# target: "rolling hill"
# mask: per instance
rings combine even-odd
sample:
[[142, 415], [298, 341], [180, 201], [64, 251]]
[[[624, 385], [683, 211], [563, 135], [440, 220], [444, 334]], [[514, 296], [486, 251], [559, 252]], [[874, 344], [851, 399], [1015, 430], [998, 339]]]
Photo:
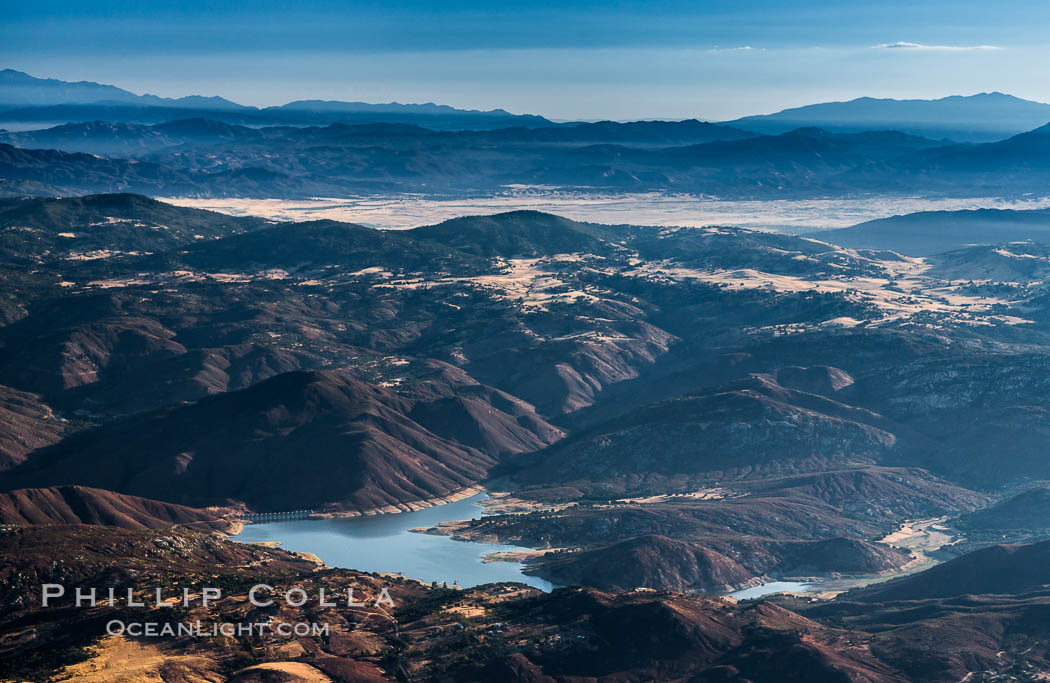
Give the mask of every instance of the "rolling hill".
[[623, 226], [608, 226], [583, 223], [536, 211], [516, 211], [486, 216], [474, 216], [452, 219], [436, 225], [413, 229], [404, 233], [424, 242], [436, 242], [469, 254], [486, 257], [520, 258], [578, 253], [606, 253], [620, 247], [620, 242], [637, 231]]
[[530, 573], [537, 573], [560, 585], [579, 585], [614, 591], [631, 590], [637, 588], [714, 593], [735, 589], [757, 578], [753, 572], [717, 551], [699, 544], [680, 541], [656, 535], [645, 535], [600, 549], [556, 555], [543, 561], [540, 566], [530, 566]]
[[267, 221], [251, 217], [239, 218], [209, 211], [187, 210], [133, 194], [110, 194], [53, 199], [35, 198], [0, 199], [0, 261], [33, 262], [68, 259], [75, 255], [85, 257], [134, 252], [148, 253], [250, 231], [268, 225]]
[[22, 489], [0, 494], [0, 524], [15, 525], [59, 525], [76, 524], [97, 525], [130, 529], [160, 529], [178, 525], [201, 530], [228, 530], [231, 525], [216, 512], [208, 511], [80, 486], [57, 486], [43, 489]]
[[869, 221], [847, 228], [824, 231], [808, 236], [850, 248], [890, 250], [913, 256], [926, 256], [978, 244], [997, 244], [1024, 240], [1043, 241], [1050, 240], [1050, 210], [977, 209], [979, 210], [920, 212]]

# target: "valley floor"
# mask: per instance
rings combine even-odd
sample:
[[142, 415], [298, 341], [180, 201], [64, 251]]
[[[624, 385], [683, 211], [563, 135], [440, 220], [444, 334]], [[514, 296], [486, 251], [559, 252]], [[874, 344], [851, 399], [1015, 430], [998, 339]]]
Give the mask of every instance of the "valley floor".
[[164, 197], [163, 201], [177, 205], [232, 214], [298, 221], [325, 219], [357, 223], [383, 229], [410, 229], [462, 216], [484, 215], [510, 210], [527, 209], [554, 213], [575, 219], [611, 224], [700, 227], [715, 225], [737, 226], [796, 234], [848, 227], [865, 221], [919, 211], [945, 211], [987, 208], [1024, 210], [1050, 207], [1050, 197], [1010, 199], [987, 197], [930, 199], [910, 197], [809, 200], [769, 200], [753, 201], [731, 200], [672, 193], [590, 193], [578, 190], [523, 186], [508, 188], [505, 192], [487, 197], [446, 199], [416, 195], [374, 196], [351, 198], [320, 198], [307, 200]]

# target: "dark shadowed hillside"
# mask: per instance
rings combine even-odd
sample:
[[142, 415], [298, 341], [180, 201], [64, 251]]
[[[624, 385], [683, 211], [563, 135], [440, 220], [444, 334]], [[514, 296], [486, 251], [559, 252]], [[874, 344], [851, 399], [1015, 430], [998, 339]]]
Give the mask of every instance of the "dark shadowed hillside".
[[51, 408], [40, 400], [39, 396], [0, 385], [0, 470], [7, 469], [23, 461], [27, 453], [58, 441], [69, 428], [68, 423], [55, 415]]
[[682, 591], [719, 592], [745, 585], [756, 578], [754, 572], [716, 551], [702, 545], [655, 535], [645, 535], [601, 549], [556, 555], [531, 568], [531, 572], [539, 573], [553, 582], [564, 585], [582, 585], [613, 591], [647, 588]]
[[838, 537], [806, 543], [798, 543], [781, 552], [782, 559], [776, 570], [779, 574], [793, 576], [802, 576], [832, 572], [847, 574], [869, 574], [896, 569], [907, 563], [912, 558], [906, 553], [891, 547], [858, 540]]
[[956, 523], [964, 529], [989, 531], [1024, 530], [1050, 530], [1050, 488], [1038, 487], [1008, 498], [989, 507], [963, 516]]
[[720, 593], [735, 590], [761, 581], [763, 574], [778, 576], [806, 576], [830, 573], [865, 575], [897, 569], [909, 561], [911, 557], [895, 549], [854, 539], [834, 538], [817, 541], [781, 542], [752, 538], [736, 542], [726, 539], [681, 540], [649, 534], [595, 549], [551, 554], [529, 563], [527, 571], [563, 585], [584, 585], [606, 590], [629, 590], [640, 588], [708, 593]]
[[879, 602], [953, 597], [966, 595], [1023, 593], [1044, 587], [1048, 584], [1047, 563], [1050, 559], [1050, 541], [1027, 545], [997, 545], [970, 553], [918, 574], [850, 592], [848, 598], [864, 602]]
[[629, 490], [660, 489], [658, 482], [714, 482], [769, 467], [776, 472], [811, 469], [814, 463], [866, 462], [886, 458], [893, 450], [897, 439], [882, 428], [882, 417], [819, 396], [782, 388], [770, 380], [756, 377], [724, 388], [654, 404], [575, 436], [540, 456], [522, 456], [512, 463], [515, 478], [525, 484], [585, 486], [584, 482], [599, 486], [624, 486]]
[[[494, 409], [470, 411], [469, 403], [430, 404], [430, 420], [443, 413], [447, 419], [435, 419], [436, 434], [408, 417], [416, 405], [388, 390], [333, 372], [286, 373], [244, 390], [219, 395], [188, 406], [115, 422], [75, 436], [41, 453], [3, 480], [8, 488], [72, 483], [198, 506], [240, 501], [260, 510], [330, 509], [354, 511], [411, 506], [433, 498], [449, 496], [479, 481], [503, 451], [542, 446], [561, 435], [534, 416], [530, 425], [541, 433], [530, 432], [524, 406], [515, 406], [523, 421]], [[453, 440], [458, 436], [477, 443], [486, 452]]]

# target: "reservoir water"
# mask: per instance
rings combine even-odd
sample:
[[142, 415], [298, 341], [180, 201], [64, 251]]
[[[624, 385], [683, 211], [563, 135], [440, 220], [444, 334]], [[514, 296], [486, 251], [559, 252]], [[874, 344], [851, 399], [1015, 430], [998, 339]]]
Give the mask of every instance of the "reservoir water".
[[729, 596], [740, 600], [753, 599], [777, 593], [802, 593], [807, 592], [812, 588], [811, 584], [799, 582], [785, 581], [775, 581], [754, 586], [734, 592], [728, 594]]
[[487, 498], [487, 494], [482, 493], [462, 500], [411, 512], [361, 517], [314, 520], [307, 519], [248, 524], [234, 539], [241, 542], [279, 542], [285, 550], [314, 553], [329, 566], [369, 572], [398, 572], [408, 577], [469, 587], [485, 583], [516, 581], [547, 591], [555, 587], [549, 581], [521, 574], [522, 564], [507, 562], [482, 563], [482, 556], [489, 553], [522, 550], [516, 546], [455, 541], [448, 537], [410, 532], [413, 528], [434, 526], [441, 522], [480, 518], [483, 511], [478, 502]]

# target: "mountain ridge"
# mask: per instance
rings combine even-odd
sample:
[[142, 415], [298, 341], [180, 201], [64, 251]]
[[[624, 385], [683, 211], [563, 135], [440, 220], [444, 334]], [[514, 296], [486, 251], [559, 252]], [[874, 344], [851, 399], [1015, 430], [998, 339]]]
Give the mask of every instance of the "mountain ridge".
[[[166, 121], [185, 117], [185, 112], [207, 113], [231, 123], [255, 123], [278, 122], [300, 124], [322, 121], [387, 118], [424, 121], [443, 128], [480, 126], [486, 128], [516, 122], [539, 126], [557, 125], [540, 116], [512, 114], [501, 109], [487, 111], [460, 109], [448, 105], [350, 102], [313, 100], [299, 100], [276, 106], [258, 107], [244, 105], [216, 96], [193, 95], [175, 98], [147, 94], [139, 95], [115, 86], [86, 81], [69, 82], [51, 78], [41, 79], [13, 69], [5, 69], [0, 72], [0, 121], [79, 121], [103, 118], [135, 122]], [[93, 116], [107, 110], [111, 116]]]
[[844, 132], [855, 132], [861, 130], [898, 129], [930, 137], [948, 137], [961, 142], [987, 142], [1007, 137], [1050, 122], [1050, 104], [1027, 100], [1003, 93], [993, 92], [966, 96], [954, 95], [932, 100], [861, 97], [852, 100], [820, 103], [785, 109], [771, 114], [747, 116], [724, 122], [765, 133], [776, 133], [807, 124]]
[[127, 529], [163, 529], [177, 524], [204, 530], [211, 529], [227, 531], [233, 526], [218, 513], [87, 487], [66, 485], [40, 489], [22, 489], [0, 494], [0, 524], [17, 525], [55, 525], [76, 524], [97, 525]]

